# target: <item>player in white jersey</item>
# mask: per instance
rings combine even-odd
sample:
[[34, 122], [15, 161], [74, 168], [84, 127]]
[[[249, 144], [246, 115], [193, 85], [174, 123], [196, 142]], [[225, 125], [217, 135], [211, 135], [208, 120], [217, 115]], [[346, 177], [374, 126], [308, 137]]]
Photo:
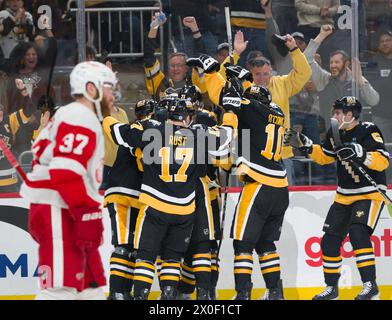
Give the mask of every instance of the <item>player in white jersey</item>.
[[106, 283], [103, 266], [98, 249], [102, 241], [102, 233], [103, 229], [101, 208], [102, 198], [99, 193], [99, 187], [102, 181], [102, 171], [104, 151], [104, 140], [100, 122], [102, 117], [110, 114], [110, 108], [114, 102], [112, 90], [116, 83], [116, 76], [109, 68], [99, 62], [82, 62], [75, 66], [70, 76], [71, 93], [75, 101], [59, 109], [49, 123], [47, 127], [40, 132], [32, 148], [34, 154], [33, 169], [21, 188], [21, 195], [30, 201], [29, 227], [30, 234], [39, 243], [39, 271], [41, 290], [35, 299], [106, 299], [102, 288]]

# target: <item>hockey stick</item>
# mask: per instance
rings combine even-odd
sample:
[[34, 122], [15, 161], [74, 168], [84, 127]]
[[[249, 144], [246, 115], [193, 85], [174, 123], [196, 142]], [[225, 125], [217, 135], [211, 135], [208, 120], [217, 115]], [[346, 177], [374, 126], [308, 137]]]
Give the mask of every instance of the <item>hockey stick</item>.
[[224, 227], [226, 214], [227, 200], [228, 191], [230, 175], [231, 171], [230, 169], [227, 173], [226, 171], [225, 184], [223, 190], [224, 190], [223, 201], [221, 211], [221, 239], [219, 242], [218, 248], [217, 251], [217, 259], [218, 259], [221, 247], [223, 240]]
[[230, 64], [233, 64], [234, 62], [233, 52], [232, 33], [230, 18], [230, 15], [229, 0], [225, 1], [225, 8], [224, 6], [225, 14], [226, 26], [227, 38], [229, 46]]
[[[385, 199], [387, 208], [390, 216], [392, 217], [392, 201], [387, 195], [385, 191], [380, 188], [374, 180], [366, 171], [363, 167], [354, 161], [352, 160], [348, 160], [352, 166], [356, 168], [368, 181], [383, 197]], [[331, 128], [333, 139], [335, 144], [335, 148], [342, 146], [342, 142], [341, 141], [339, 131], [339, 125], [338, 121], [334, 118], [330, 118], [331, 124]]]
[[21, 177], [23, 181], [28, 181], [26, 174], [20, 166], [20, 165], [15, 157], [9, 149], [1, 137], [0, 140], [0, 147], [2, 150], [4, 155], [7, 159], [13, 168], [18, 172]]
[[50, 67], [48, 80], [45, 97], [45, 105], [46, 109], [50, 112], [51, 115], [53, 115], [55, 108], [54, 102], [53, 101], [53, 106], [54, 110], [51, 110], [49, 105], [49, 101], [51, 86], [54, 70], [54, 69], [56, 62], [58, 50], [57, 45], [57, 41], [54, 37], [50, 37], [52, 38], [54, 42], [53, 55]]

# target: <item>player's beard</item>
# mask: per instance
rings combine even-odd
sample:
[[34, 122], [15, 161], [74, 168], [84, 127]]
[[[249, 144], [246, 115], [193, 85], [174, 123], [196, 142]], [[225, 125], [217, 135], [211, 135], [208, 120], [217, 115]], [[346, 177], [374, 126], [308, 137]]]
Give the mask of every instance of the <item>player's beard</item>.
[[114, 108], [114, 102], [110, 101], [109, 99], [104, 96], [100, 102], [102, 115], [105, 119], [105, 117], [110, 116]]

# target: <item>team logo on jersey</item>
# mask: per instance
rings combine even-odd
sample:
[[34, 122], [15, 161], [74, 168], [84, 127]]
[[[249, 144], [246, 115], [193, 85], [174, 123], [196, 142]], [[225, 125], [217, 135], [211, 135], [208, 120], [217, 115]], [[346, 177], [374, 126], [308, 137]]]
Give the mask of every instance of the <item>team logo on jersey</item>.
[[[10, 137], [2, 135], [0, 135], [0, 139], [4, 139], [3, 140], [5, 144], [8, 148], [11, 148], [11, 145], [9, 141], [10, 139]], [[4, 154], [2, 150], [0, 150], [0, 160], [4, 158], [5, 157]]]
[[95, 171], [95, 178], [98, 184], [101, 184], [103, 180], [103, 158], [99, 163]]
[[207, 228], [203, 230], [204, 235], [207, 235], [205, 236], [209, 235], [209, 229]]
[[371, 135], [375, 141], [380, 143], [384, 143], [384, 142], [381, 136], [378, 132], [373, 132]]
[[75, 275], [76, 279], [80, 281], [81, 280], [84, 278], [84, 274], [80, 272], [81, 273], [78, 273]]
[[353, 106], [351, 105], [355, 105], [356, 101], [356, 98], [351, 96], [349, 97], [347, 97], [347, 104]]
[[361, 218], [363, 215], [364, 217], [365, 212], [364, 214], [364, 211], [357, 211], [356, 213], [356, 217]]

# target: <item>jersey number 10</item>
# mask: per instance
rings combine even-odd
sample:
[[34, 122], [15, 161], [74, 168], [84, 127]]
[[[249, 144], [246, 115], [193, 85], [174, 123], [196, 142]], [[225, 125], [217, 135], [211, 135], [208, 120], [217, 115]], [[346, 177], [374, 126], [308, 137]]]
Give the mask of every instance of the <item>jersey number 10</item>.
[[267, 133], [267, 141], [265, 149], [261, 151], [261, 155], [267, 159], [270, 160], [274, 159], [274, 161], [278, 161], [281, 159], [282, 153], [282, 141], [284, 133], [284, 127], [280, 126], [277, 132], [277, 138], [276, 135], [276, 126], [277, 125], [269, 123], [265, 128], [265, 132]]

